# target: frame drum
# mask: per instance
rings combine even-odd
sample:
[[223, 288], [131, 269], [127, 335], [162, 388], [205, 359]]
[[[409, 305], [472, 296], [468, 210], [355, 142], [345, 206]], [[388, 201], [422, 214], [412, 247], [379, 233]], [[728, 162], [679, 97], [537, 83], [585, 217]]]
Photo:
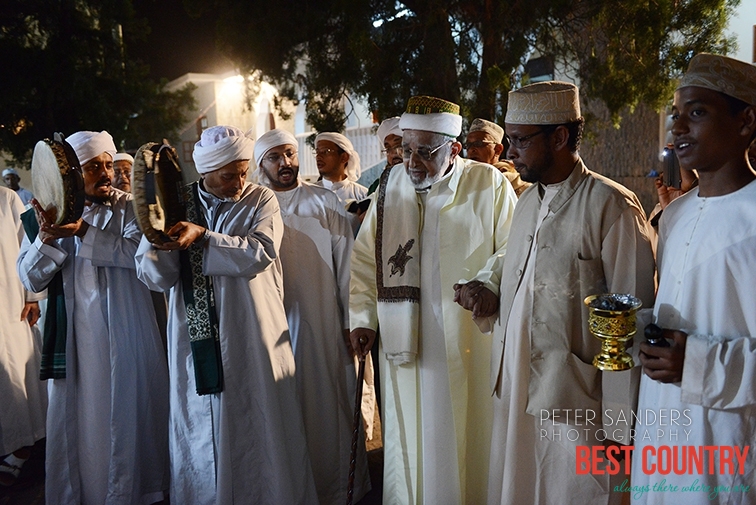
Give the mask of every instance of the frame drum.
[[175, 149], [166, 143], [162, 144], [151, 142], [141, 146], [134, 156], [135, 160], [132, 169], [132, 191], [134, 208], [138, 225], [146, 238], [152, 243], [161, 245], [174, 240], [165, 233], [178, 222], [186, 219], [182, 193], [183, 180]]
[[57, 225], [62, 225], [75, 222], [80, 218], [83, 211], [85, 198], [83, 179], [79, 162], [74, 150], [64, 139], [62, 134], [56, 133], [53, 140], [47, 139], [38, 142], [34, 149], [31, 166], [33, 190], [36, 199]]

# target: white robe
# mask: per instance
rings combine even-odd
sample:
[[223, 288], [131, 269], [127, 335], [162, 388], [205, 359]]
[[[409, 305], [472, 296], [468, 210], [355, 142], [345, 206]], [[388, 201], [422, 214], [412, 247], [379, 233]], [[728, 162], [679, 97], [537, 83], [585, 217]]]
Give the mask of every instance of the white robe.
[[[575, 447], [600, 445], [604, 434], [599, 431], [603, 426], [600, 419], [593, 423], [582, 419], [572, 423], [560, 423], [541, 419], [525, 412], [529, 394], [531, 350], [529, 339], [519, 337], [529, 335], [531, 327], [536, 258], [539, 247], [538, 231], [544, 220], [553, 215], [548, 206], [563, 184], [553, 184], [545, 187], [524, 273], [512, 305], [506, 329], [507, 344], [504, 349], [500, 394], [494, 395], [494, 434], [492, 443], [491, 479], [489, 483], [489, 504], [557, 503], [568, 489], [570, 502], [584, 504], [619, 503], [620, 493], [611, 494], [611, 483], [621, 478], [615, 477], [610, 481], [610, 475], [575, 475]], [[628, 208], [606, 238], [602, 254], [610, 263], [618, 256], [617, 248], [620, 236], [633, 236], [634, 221], [632, 208]]]
[[26, 320], [20, 320], [25, 301], [37, 301], [44, 296], [26, 292], [20, 281], [15, 268], [21, 242], [25, 233], [19, 217], [25, 210], [22, 202], [12, 190], [0, 187], [0, 290], [3, 294], [4, 303], [0, 304], [0, 394], [4, 405], [0, 410], [0, 456], [10, 453], [25, 446], [29, 446], [45, 436], [45, 414], [47, 407], [47, 396], [45, 383], [39, 380], [40, 352], [41, 343], [38, 326], [31, 328]]
[[[348, 329], [349, 263], [353, 241], [351, 228], [338, 197], [326, 189], [300, 182], [295, 189], [275, 192], [281, 207], [284, 231], [280, 252], [284, 283], [284, 300], [295, 358], [297, 387], [304, 417], [307, 442], [320, 504], [344, 504], [346, 497], [351, 443], [356, 376], [355, 367], [342, 336], [342, 330]], [[363, 430], [360, 430], [354, 496], [355, 503], [370, 489]]]
[[[364, 186], [354, 181], [347, 179], [334, 183], [326, 179], [322, 179], [316, 182], [316, 185], [323, 187], [332, 191], [338, 196], [343, 206], [347, 205], [353, 201], [361, 201], [367, 197], [368, 189]], [[348, 216], [355, 236], [360, 226], [360, 221], [356, 214], [350, 213]]]
[[259, 185], [246, 184], [239, 202], [223, 202], [200, 189], [202, 209], [210, 230], [204, 247], [203, 274], [212, 277], [218, 321], [223, 378], [223, 392], [216, 394], [197, 396], [180, 272], [179, 255], [177, 251], [158, 251], [144, 238], [136, 255], [138, 276], [153, 290], [167, 291], [169, 304], [168, 347], [171, 390], [170, 448], [171, 454], [171, 499], [172, 503], [197, 505], [214, 504], [312, 504], [317, 502], [295, 382], [295, 366], [283, 302], [283, 288], [278, 256], [283, 230], [278, 203], [272, 191]]
[[[756, 180], [738, 191], [722, 196], [701, 198], [696, 188], [673, 202], [664, 210], [659, 229], [659, 286], [654, 311], [658, 326], [688, 332], [682, 383], [664, 384], [642, 376], [638, 412], [652, 411], [656, 413], [656, 421], [637, 425], [632, 480], [634, 486], [654, 485], [665, 478], [667, 484], [680, 486], [678, 492], [644, 492], [634, 503], [695, 505], [712, 503], [745, 504], [756, 503], [756, 469], [753, 452], [756, 446], [756, 291]], [[642, 455], [645, 447], [671, 446], [711, 446], [750, 447], [742, 476], [737, 468], [733, 473], [722, 473], [718, 465], [710, 476], [708, 461], [702, 474], [644, 473]], [[691, 485], [696, 479], [700, 485], [727, 486], [732, 490], [713, 496], [705, 492], [682, 492], [682, 487]], [[658, 414], [664, 410], [669, 415], [674, 409], [682, 415], [675, 425], [668, 416], [663, 422]], [[732, 491], [736, 485], [751, 485], [748, 493]], [[659, 464], [658, 457], [649, 457], [647, 464]]]
[[134, 257], [141, 235], [136, 223], [130, 195], [113, 189], [109, 205], [95, 204], [86, 208], [82, 217], [90, 225], [83, 238], [71, 237], [45, 245], [37, 238], [31, 245], [25, 237], [17, 268], [25, 287], [35, 292], [44, 289], [57, 271], [62, 270], [67, 318], [66, 378], [49, 381], [50, 402], [47, 419], [46, 497], [48, 504], [139, 504], [160, 501], [168, 485], [167, 423], [168, 419], [168, 372], [149, 291], [136, 279]]
[[[420, 255], [420, 320], [417, 361], [394, 366], [380, 354], [383, 401], [384, 465], [383, 501], [387, 504], [476, 504], [485, 502], [491, 430], [491, 398], [487, 383], [490, 371], [491, 337], [480, 332], [470, 313], [453, 302], [453, 283], [479, 280], [497, 295], [502, 264], [516, 198], [511, 186], [495, 168], [457, 157], [449, 176], [434, 185], [424, 197]], [[350, 323], [352, 328], [362, 327], [374, 329], [378, 326], [375, 250], [377, 213], [375, 204], [371, 204], [355, 244], [352, 260]], [[391, 176], [409, 179], [403, 166], [394, 168]]]

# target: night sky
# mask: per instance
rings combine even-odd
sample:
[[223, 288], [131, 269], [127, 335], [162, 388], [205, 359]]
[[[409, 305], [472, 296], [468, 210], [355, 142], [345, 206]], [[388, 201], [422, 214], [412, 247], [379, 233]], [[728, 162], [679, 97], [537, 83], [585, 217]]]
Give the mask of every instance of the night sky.
[[215, 23], [190, 17], [185, 11], [181, 0], [134, 0], [133, 4], [139, 17], [148, 19], [151, 26], [151, 32], [146, 41], [130, 43], [135, 54], [139, 55], [140, 59], [150, 66], [151, 76], [157, 79], [164, 78], [172, 80], [188, 72], [203, 73], [219, 73], [232, 70], [234, 66], [216, 50], [214, 39]]

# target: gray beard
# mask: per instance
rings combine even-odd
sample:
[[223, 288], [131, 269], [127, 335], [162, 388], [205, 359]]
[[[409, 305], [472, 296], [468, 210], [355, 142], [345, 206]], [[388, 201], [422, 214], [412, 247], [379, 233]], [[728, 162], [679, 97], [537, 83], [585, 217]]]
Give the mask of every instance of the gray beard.
[[419, 193], [426, 192], [430, 190], [431, 186], [439, 181], [443, 178], [444, 174], [439, 171], [434, 177], [427, 176], [422, 182], [416, 183], [410, 179], [411, 183], [415, 189], [415, 191]]

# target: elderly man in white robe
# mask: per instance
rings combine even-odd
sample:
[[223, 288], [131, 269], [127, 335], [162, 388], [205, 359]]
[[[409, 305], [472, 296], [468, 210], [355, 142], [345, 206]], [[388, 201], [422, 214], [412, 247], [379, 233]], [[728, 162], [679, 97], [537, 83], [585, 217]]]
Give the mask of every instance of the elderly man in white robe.
[[[674, 95], [671, 130], [681, 170], [698, 172], [699, 185], [673, 201], [664, 210], [659, 223], [658, 266], [659, 287], [653, 313], [657, 325], [663, 329], [665, 347], [640, 343], [643, 370], [638, 407], [641, 412], [651, 412], [637, 424], [631, 483], [646, 492], [635, 491], [633, 504], [755, 504], [756, 467], [753, 451], [756, 446], [756, 322], [756, 172], [747, 159], [747, 149], [756, 136], [756, 66], [720, 55], [698, 54], [692, 60]], [[670, 486], [663, 492], [655, 492], [654, 485], [663, 480]], [[676, 425], [669, 421], [673, 415], [679, 418]], [[653, 424], [643, 420], [657, 418]]]
[[[381, 182], [354, 245], [350, 294], [350, 320], [352, 345], [357, 352], [368, 352], [380, 326], [380, 354], [383, 402], [384, 464], [383, 503], [400, 504], [485, 503], [489, 449], [491, 431], [491, 397], [486, 384], [492, 339], [480, 331], [489, 330], [498, 308], [498, 286], [516, 197], [510, 184], [494, 167], [460, 158], [461, 144], [456, 141], [462, 122], [458, 105], [437, 98], [420, 96], [411, 98], [399, 124], [403, 131], [403, 164], [393, 166]], [[456, 303], [462, 292], [475, 302], [462, 307]]]
[[154, 290], [169, 292], [168, 348], [171, 388], [170, 448], [171, 452], [171, 502], [203, 505], [256, 504], [265, 505], [317, 503], [301, 412], [296, 393], [295, 366], [284, 307], [279, 252], [284, 231], [277, 199], [270, 189], [246, 182], [250, 160], [254, 158], [253, 142], [234, 126], [214, 126], [204, 131], [192, 154], [201, 179], [184, 188], [187, 218], [166, 231], [176, 241], [157, 246], [143, 239], [136, 256], [138, 277]]
[[589, 332], [587, 310], [583, 302], [586, 296], [610, 292], [634, 295], [648, 305], [653, 302], [654, 264], [645, 214], [636, 196], [628, 189], [586, 168], [579, 154], [583, 124], [577, 87], [571, 83], [551, 81], [526, 86], [510, 93], [505, 126], [510, 145], [507, 153], [524, 181], [534, 183], [520, 196], [514, 215], [502, 274], [500, 318], [494, 332], [490, 387], [495, 395], [488, 504], [561, 503], [600, 504], [615, 503], [622, 498], [610, 478], [619, 485], [627, 476], [605, 472], [606, 459], [598, 464], [596, 473], [577, 474], [576, 463], [577, 446], [597, 447], [604, 456], [604, 445], [631, 445], [630, 412], [637, 392], [638, 370], [600, 372], [591, 362], [600, 349], [600, 341]]
[[[337, 196], [328, 190], [299, 180], [299, 165], [296, 139], [290, 132], [274, 129], [261, 136], [255, 146], [255, 159], [260, 183], [273, 189], [280, 205], [284, 228], [280, 252], [284, 284], [284, 300], [296, 365], [296, 380], [305, 423], [307, 442], [320, 505], [345, 503], [349, 470], [356, 374], [348, 337], [349, 265], [353, 241], [351, 228], [347, 216]], [[370, 489], [364, 440], [364, 433], [361, 429], [353, 498], [355, 503]]]
[[0, 396], [3, 400], [3, 407], [0, 411], [0, 485], [12, 485], [18, 478], [21, 468], [31, 455], [30, 445], [45, 437], [45, 414], [47, 406], [47, 395], [44, 382], [39, 380], [40, 351], [39, 330], [35, 325], [40, 316], [39, 300], [44, 297], [44, 293], [38, 294], [28, 292], [23, 288], [16, 271], [16, 263], [20, 246], [25, 235], [21, 217], [25, 210], [24, 204], [13, 190], [0, 187], [0, 289], [4, 295], [4, 301], [0, 307]]
[[136, 276], [134, 258], [142, 234], [137, 226], [130, 195], [111, 187], [115, 146], [109, 133], [81, 131], [65, 139], [74, 149], [82, 170], [86, 203], [82, 217], [71, 224], [57, 225], [47, 211], [34, 201], [39, 229], [35, 239], [26, 233], [17, 266], [21, 281], [28, 290], [35, 292], [57, 285], [56, 275], [62, 276], [62, 293], [48, 299], [48, 312], [62, 307], [56, 314], [60, 332], [53, 332], [47, 315], [42, 361], [42, 379], [50, 378], [47, 430], [45, 495], [48, 504], [124, 504], [161, 502], [168, 485], [168, 372], [149, 292]]

